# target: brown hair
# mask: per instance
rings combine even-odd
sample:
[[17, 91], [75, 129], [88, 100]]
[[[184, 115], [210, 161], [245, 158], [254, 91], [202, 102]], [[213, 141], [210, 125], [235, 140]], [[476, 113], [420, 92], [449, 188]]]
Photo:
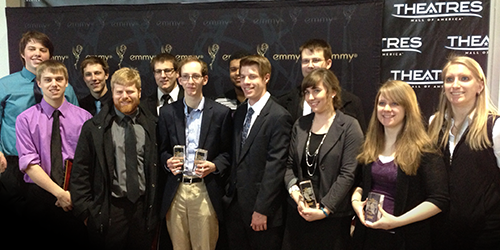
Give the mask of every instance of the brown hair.
[[169, 53], [161, 53], [157, 55], [151, 60], [150, 66], [153, 71], [155, 70], [155, 64], [157, 63], [161, 63], [169, 61], [173, 64], [174, 70], [174, 71], [178, 71], [178, 63], [174, 55], [173, 55]]
[[341, 89], [340, 84], [338, 79], [333, 72], [327, 69], [323, 68], [319, 68], [314, 70], [308, 75], [303, 79], [301, 86], [301, 93], [303, 94], [306, 89], [312, 87], [318, 86], [321, 81], [327, 90], [327, 93], [331, 93], [335, 92], [336, 94], [332, 102], [334, 108], [337, 109], [341, 108], [342, 104], [341, 97]]
[[92, 56], [90, 56], [86, 58], [81, 62], [80, 67], [81, 74], [84, 75], [84, 69], [89, 65], [95, 64], [99, 64], [101, 65], [104, 72], [107, 76], [109, 73], [109, 67], [107, 63], [104, 59], [98, 57]]
[[243, 57], [240, 62], [240, 68], [244, 66], [246, 66], [257, 65], [259, 70], [259, 77], [264, 78], [266, 74], [272, 75], [271, 74], [271, 69], [272, 71], [271, 65], [269, 61], [266, 57], [258, 55], [248, 55], [250, 56]]
[[20, 53], [23, 64], [23, 65], [26, 63], [22, 55], [24, 55], [24, 51], [28, 43], [31, 41], [37, 42], [41, 44], [49, 50], [49, 55], [51, 58], [54, 52], [54, 47], [51, 41], [47, 35], [41, 32], [35, 31], [28, 31], [23, 34], [21, 40], [20, 38], [19, 47], [19, 53]]
[[327, 60], [332, 58], [332, 51], [331, 47], [325, 40], [319, 39], [312, 39], [307, 41], [299, 47], [300, 55], [306, 49], [312, 51], [312, 52], [317, 51], [322, 51], [323, 53], [324, 59]]

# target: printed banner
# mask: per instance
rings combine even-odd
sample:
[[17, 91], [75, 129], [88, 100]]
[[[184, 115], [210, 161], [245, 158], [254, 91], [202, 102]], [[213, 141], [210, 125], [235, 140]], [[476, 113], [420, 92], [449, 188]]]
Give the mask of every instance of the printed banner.
[[408, 82], [415, 90], [423, 113], [428, 117], [435, 112], [439, 99], [439, 95], [442, 89], [441, 71], [448, 57], [453, 54], [469, 56], [477, 60], [486, 72], [489, 41], [488, 37], [490, 4], [490, 0], [474, 1], [434, 1], [386, 0], [384, 14], [384, 36], [382, 40], [382, 82], [390, 78]]
[[217, 96], [232, 88], [229, 78], [228, 59], [233, 52], [243, 49], [253, 53], [264, 55], [270, 60], [273, 68], [269, 90], [273, 95], [278, 96], [285, 93], [302, 82], [298, 49], [301, 44], [312, 38], [320, 38], [330, 43], [333, 49], [332, 70], [339, 78], [342, 87], [356, 94], [363, 100], [366, 115], [371, 113], [373, 99], [380, 80], [380, 71], [383, 12], [383, 1], [367, 1], [342, 4], [331, 2], [310, 3], [304, 2], [233, 2], [194, 4], [122, 5], [37, 8], [7, 8], [8, 34], [10, 58], [10, 68], [12, 72], [20, 70], [22, 66], [18, 51], [18, 42], [22, 34], [28, 30], [38, 30], [47, 34], [56, 47], [54, 58], [65, 63], [69, 71], [70, 81], [78, 95], [85, 95], [88, 91], [79, 72], [79, 63], [87, 56], [94, 55], [104, 58], [109, 63], [111, 73], [121, 67], [135, 67], [140, 71], [143, 83], [143, 95], [151, 95], [156, 88], [149, 61], [159, 52], [170, 52], [180, 59], [193, 54], [204, 60], [209, 66], [209, 82], [204, 90], [205, 96]]

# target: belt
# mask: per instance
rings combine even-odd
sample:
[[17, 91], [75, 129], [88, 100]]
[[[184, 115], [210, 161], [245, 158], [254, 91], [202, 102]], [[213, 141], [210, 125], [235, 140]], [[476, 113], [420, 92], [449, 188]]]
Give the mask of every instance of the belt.
[[196, 183], [204, 181], [203, 180], [202, 178], [194, 177], [183, 176], [182, 182], [188, 184]]

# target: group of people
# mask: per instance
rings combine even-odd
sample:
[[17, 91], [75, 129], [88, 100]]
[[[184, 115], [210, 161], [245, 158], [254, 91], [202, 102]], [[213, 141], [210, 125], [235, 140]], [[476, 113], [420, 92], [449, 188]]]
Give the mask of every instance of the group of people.
[[[229, 76], [235, 87], [218, 98], [204, 97], [203, 88], [209, 81], [207, 64], [194, 56], [178, 61], [168, 53], [159, 54], [150, 62], [158, 88], [152, 96], [141, 97], [141, 77], [136, 69], [124, 67], [111, 74], [108, 91], [109, 66], [98, 57], [89, 57], [81, 62], [81, 74], [91, 94], [78, 100], [68, 80], [68, 72], [62, 63], [50, 59], [54, 48], [48, 37], [41, 32], [31, 31], [24, 34], [19, 44], [24, 66], [22, 70], [0, 79], [0, 212], [7, 238], [3, 242], [32, 247], [99, 249], [351, 249], [496, 249], [500, 244], [500, 130], [497, 111], [489, 99], [485, 76], [479, 64], [469, 57], [457, 56], [451, 57], [442, 72], [443, 89], [437, 110], [428, 123], [423, 120], [413, 89], [406, 82], [390, 80], [381, 85], [376, 96], [370, 121], [366, 125], [360, 99], [340, 87], [339, 81], [331, 69], [331, 48], [324, 40], [311, 39], [300, 47], [303, 82], [282, 97], [274, 97], [266, 90], [272, 71], [268, 58], [241, 51], [232, 54], [229, 64]], [[367, 196], [374, 193], [385, 197], [376, 208], [379, 212], [378, 220], [367, 219]]]

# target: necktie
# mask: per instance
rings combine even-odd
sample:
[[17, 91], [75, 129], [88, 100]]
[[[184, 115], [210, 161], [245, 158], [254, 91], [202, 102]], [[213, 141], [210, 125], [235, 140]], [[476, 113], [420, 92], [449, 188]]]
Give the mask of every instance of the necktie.
[[51, 139], [51, 176], [55, 183], [62, 187], [64, 179], [62, 156], [62, 145], [60, 131], [60, 124], [59, 119], [60, 111], [56, 109], [53, 113], [52, 117], [53, 119]]
[[168, 102], [171, 98], [169, 94], [164, 94], [161, 98], [163, 101], [163, 105], [169, 104]]
[[133, 204], [137, 201], [139, 197], [139, 191], [137, 159], [136, 138], [131, 117], [125, 116], [123, 120], [125, 123], [125, 143], [126, 165], [126, 179], [127, 197]]
[[33, 80], [33, 89], [35, 100], [37, 104], [41, 102], [43, 96], [41, 91], [37, 84], [36, 80]]
[[254, 111], [252, 108], [249, 108], [246, 115], [243, 126], [242, 135], [242, 146], [243, 146], [245, 142], [248, 135], [248, 134], [250, 127], [251, 122]]
[[101, 108], [102, 104], [101, 106], [101, 102], [100, 100], [96, 100], [95, 103], [96, 107], [96, 111], [95, 113], [96, 115], [100, 112]]

